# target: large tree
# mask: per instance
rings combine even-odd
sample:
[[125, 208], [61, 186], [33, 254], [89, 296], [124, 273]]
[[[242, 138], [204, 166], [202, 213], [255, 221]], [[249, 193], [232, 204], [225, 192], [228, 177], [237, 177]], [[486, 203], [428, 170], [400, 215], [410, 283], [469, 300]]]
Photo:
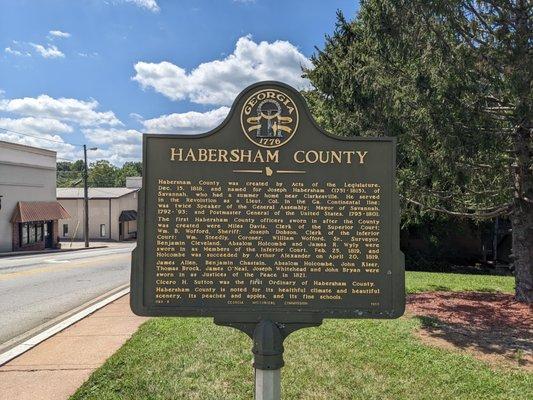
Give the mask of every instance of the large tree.
[[142, 162], [136, 162], [128, 161], [130, 162], [125, 162], [121, 168], [117, 170], [115, 182], [115, 186], [120, 187], [124, 187], [126, 184], [126, 178], [133, 177], [142, 176]]
[[441, 213], [477, 219], [508, 215], [512, 220], [513, 252], [516, 281], [516, 299], [533, 303], [533, 142], [531, 122], [532, 68], [531, 3], [526, 0], [498, 0], [478, 1], [456, 0], [367, 0], [361, 2], [361, 9], [354, 21], [348, 21], [340, 14], [335, 32], [313, 58], [314, 68], [306, 72], [316, 89], [307, 94], [312, 110], [321, 123], [333, 131], [345, 135], [390, 135], [399, 137], [398, 178], [403, 206], [407, 216], [415, 216], [421, 213]]
[[82, 174], [80, 169], [79, 171], [79, 162], [81, 162], [83, 168], [83, 160], [79, 160], [75, 162], [63, 161], [57, 162], [57, 172], [56, 176], [57, 180], [57, 187], [69, 187], [78, 186], [82, 181]]
[[90, 187], [114, 187], [117, 173], [117, 167], [112, 164], [106, 160], [99, 160], [90, 164], [88, 174], [88, 182]]

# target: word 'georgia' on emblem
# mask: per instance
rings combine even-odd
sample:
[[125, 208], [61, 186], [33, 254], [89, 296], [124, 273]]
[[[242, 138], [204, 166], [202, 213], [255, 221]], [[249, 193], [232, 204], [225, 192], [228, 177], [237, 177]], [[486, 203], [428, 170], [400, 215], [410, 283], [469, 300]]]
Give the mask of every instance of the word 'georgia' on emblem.
[[244, 133], [248, 139], [258, 146], [266, 148], [274, 148], [282, 146], [290, 140], [295, 133], [298, 126], [299, 118], [297, 107], [291, 98], [283, 92], [275, 89], [264, 89], [256, 92], [249, 97], [244, 104], [241, 113], [241, 123]]

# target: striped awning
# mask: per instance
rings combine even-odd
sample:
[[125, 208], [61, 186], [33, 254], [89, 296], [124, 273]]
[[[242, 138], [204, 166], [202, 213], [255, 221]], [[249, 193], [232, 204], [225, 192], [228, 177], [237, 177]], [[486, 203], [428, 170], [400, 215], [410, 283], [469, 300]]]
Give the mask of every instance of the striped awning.
[[51, 202], [24, 202], [18, 202], [11, 219], [11, 223], [20, 223], [36, 221], [44, 221], [66, 219], [71, 217], [65, 208], [57, 201]]

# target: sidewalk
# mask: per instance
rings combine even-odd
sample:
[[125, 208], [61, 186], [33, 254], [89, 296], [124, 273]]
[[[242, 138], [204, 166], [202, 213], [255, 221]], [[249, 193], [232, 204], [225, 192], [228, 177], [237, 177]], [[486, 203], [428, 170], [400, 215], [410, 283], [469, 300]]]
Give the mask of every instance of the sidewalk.
[[129, 306], [129, 295], [125, 295], [54, 336], [48, 339], [17, 358], [0, 367], [0, 399], [21, 400], [55, 400], [68, 399], [85, 380], [130, 337], [147, 318], [137, 316], [132, 313]]

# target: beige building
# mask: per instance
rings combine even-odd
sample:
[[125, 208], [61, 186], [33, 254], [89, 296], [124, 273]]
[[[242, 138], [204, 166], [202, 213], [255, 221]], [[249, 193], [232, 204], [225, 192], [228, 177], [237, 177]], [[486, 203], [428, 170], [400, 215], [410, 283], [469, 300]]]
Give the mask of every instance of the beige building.
[[8, 142], [0, 141], [0, 252], [27, 250], [40, 250], [58, 247], [58, 219], [70, 217], [68, 213], [56, 200], [56, 152], [39, 148]]
[[[139, 188], [130, 183], [134, 187], [118, 188], [89, 188], [89, 240], [111, 240], [118, 241], [135, 239], [137, 234], [137, 205]], [[57, 188], [57, 199], [69, 213], [71, 218], [59, 220], [59, 235], [62, 241], [66, 242], [70, 240], [84, 240], [84, 188]]]

